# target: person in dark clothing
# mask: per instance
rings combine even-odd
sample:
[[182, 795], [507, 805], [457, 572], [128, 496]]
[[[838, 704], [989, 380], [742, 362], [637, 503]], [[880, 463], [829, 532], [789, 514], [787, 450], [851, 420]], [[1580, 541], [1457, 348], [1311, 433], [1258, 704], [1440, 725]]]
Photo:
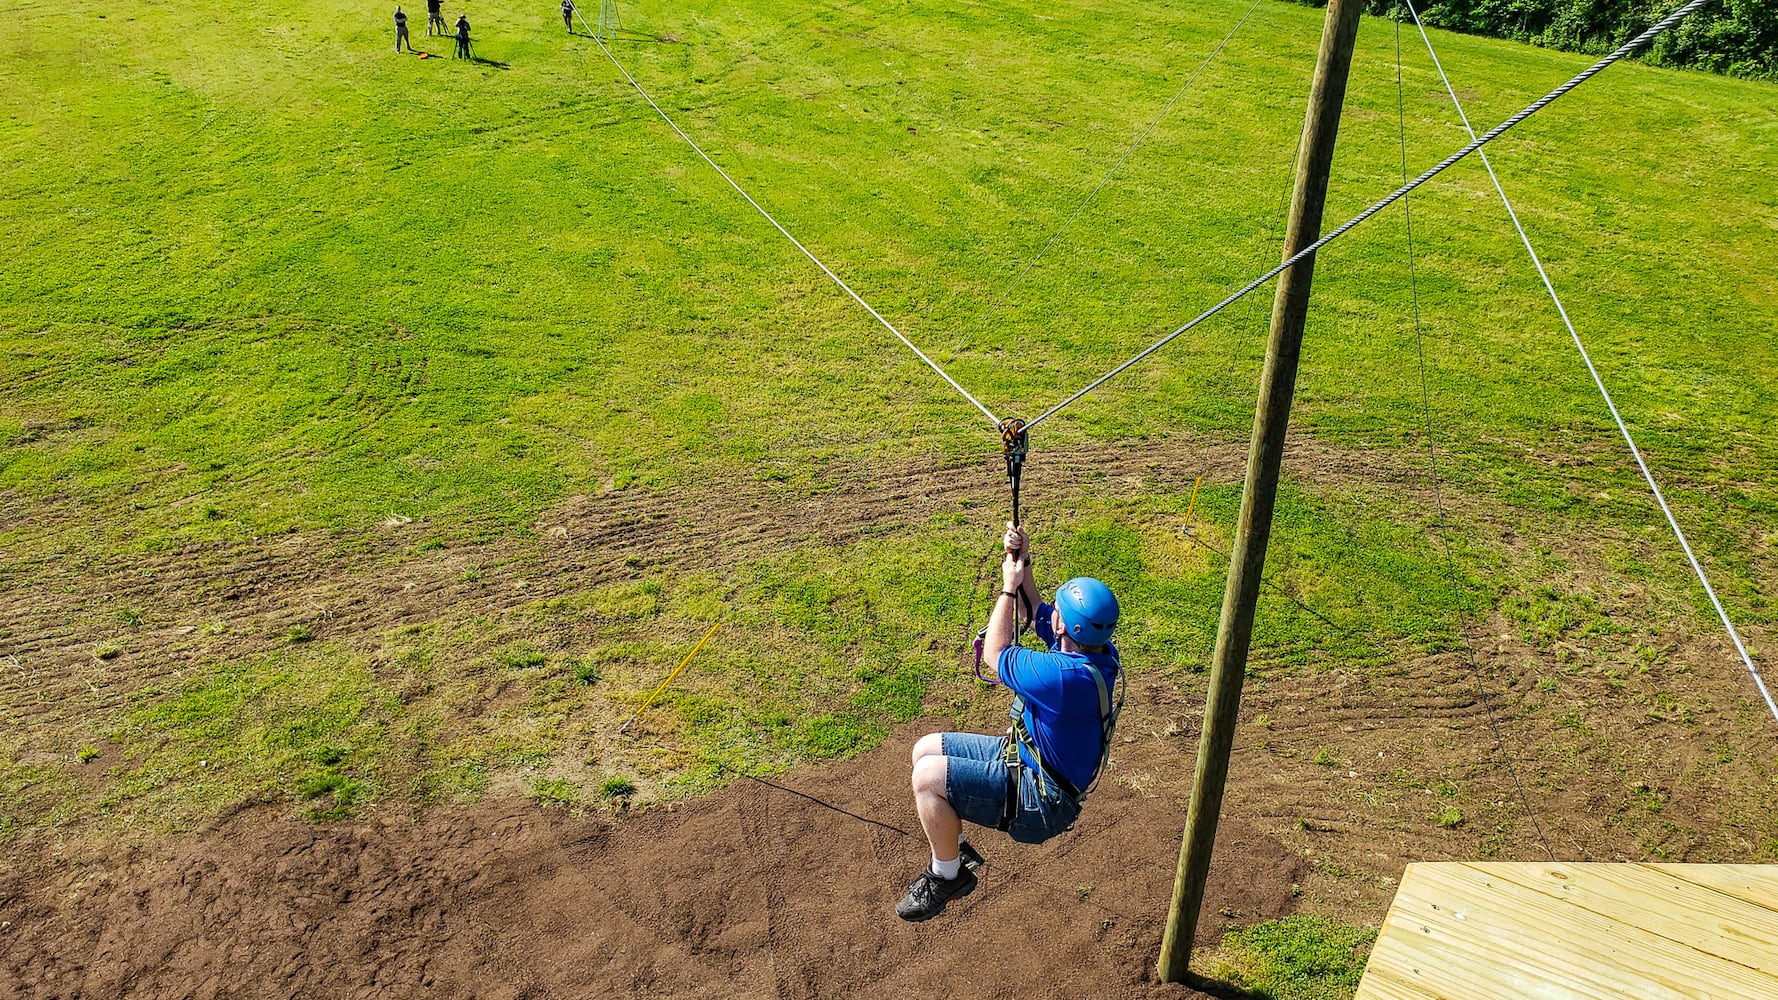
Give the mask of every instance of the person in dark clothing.
[[456, 23], [455, 39], [456, 43], [454, 58], [471, 59], [470, 34], [470, 24], [465, 14], [460, 16]]
[[398, 53], [402, 51], [404, 43], [410, 53], [414, 51], [411, 46], [407, 22], [407, 16], [398, 4], [394, 14], [395, 34], [395, 48]]
[[442, 36], [449, 34], [447, 26], [442, 14], [442, 0], [427, 0], [428, 15], [427, 36], [435, 35]]
[[573, 19], [575, 12], [575, 6], [573, 0], [562, 0], [561, 7], [561, 11], [565, 27], [570, 34], [573, 34]]

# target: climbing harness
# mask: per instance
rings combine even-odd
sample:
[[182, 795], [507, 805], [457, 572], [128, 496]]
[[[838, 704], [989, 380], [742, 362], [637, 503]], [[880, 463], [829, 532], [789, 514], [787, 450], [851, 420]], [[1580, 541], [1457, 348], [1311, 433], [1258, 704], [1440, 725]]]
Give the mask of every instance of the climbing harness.
[[[1114, 658], [1115, 678], [1109, 687], [1097, 665], [1083, 659], [1081, 663], [1096, 684], [1102, 741], [1100, 757], [1092, 780], [1085, 789], [1078, 789], [1064, 777], [1044, 763], [1040, 749], [1031, 733], [1030, 711], [1022, 695], [1016, 695], [1008, 714], [1011, 721], [1003, 741], [1004, 757], [1008, 772], [1007, 797], [996, 829], [1006, 832], [1018, 815], [1023, 771], [1029, 767], [1035, 774], [1040, 798], [1049, 799], [1051, 784], [1078, 809], [1094, 788], [1108, 763], [1117, 722], [1124, 705], [1126, 684], [1121, 664]], [[1036, 766], [1028, 767], [1020, 751], [1022, 747]]]

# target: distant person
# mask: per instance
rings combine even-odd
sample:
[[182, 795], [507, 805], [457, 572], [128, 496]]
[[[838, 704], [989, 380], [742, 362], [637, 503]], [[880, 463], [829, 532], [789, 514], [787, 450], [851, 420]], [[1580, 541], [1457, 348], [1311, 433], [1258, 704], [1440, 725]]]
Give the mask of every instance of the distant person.
[[576, 9], [573, 0], [562, 0], [561, 7], [561, 11], [565, 27], [571, 35], [573, 32], [573, 19]]
[[465, 14], [460, 16], [456, 22], [455, 43], [455, 51], [454, 58], [471, 59], [470, 32], [470, 24]]
[[442, 13], [442, 0], [427, 0], [428, 15], [427, 36], [437, 35], [441, 37], [450, 34]]
[[413, 52], [409, 38], [409, 33], [407, 21], [407, 16], [398, 4], [394, 14], [395, 34], [396, 32], [395, 47], [396, 51], [400, 54], [405, 43], [408, 52]]

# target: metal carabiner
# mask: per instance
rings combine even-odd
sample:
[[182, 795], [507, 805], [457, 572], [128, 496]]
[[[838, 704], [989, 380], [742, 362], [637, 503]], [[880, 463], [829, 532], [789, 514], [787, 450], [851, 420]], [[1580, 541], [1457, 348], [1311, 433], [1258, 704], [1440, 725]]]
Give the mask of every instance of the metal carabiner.
[[1012, 522], [1015, 527], [1020, 524], [1020, 490], [1023, 466], [1028, 452], [1028, 430], [1025, 422], [1018, 418], [1005, 418], [999, 423], [1008, 478], [1012, 496]]

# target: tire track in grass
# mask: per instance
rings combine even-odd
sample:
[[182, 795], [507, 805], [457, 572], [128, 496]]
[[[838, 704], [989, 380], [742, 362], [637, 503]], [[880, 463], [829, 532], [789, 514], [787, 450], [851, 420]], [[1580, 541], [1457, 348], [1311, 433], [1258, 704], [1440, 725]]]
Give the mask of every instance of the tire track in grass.
[[[0, 617], [12, 631], [0, 641], [0, 657], [17, 656], [39, 683], [28, 698], [15, 673], [0, 673], [0, 700], [40, 721], [63, 720], [78, 712], [112, 710], [145, 685], [166, 683], [197, 663], [272, 652], [303, 634], [312, 640], [343, 640], [353, 651], [374, 652], [387, 629], [436, 620], [443, 608], [487, 614], [669, 569], [734, 565], [804, 545], [845, 546], [870, 536], [917, 528], [937, 515], [965, 508], [991, 510], [982, 520], [998, 523], [1004, 491], [998, 457], [930, 461], [835, 475], [827, 491], [801, 494], [765, 483], [571, 497], [534, 522], [535, 541], [468, 544], [416, 557], [398, 525], [342, 540], [369, 540], [360, 554], [329, 556], [342, 537], [319, 532], [188, 547], [145, 555], [108, 555], [77, 561], [65, 553], [46, 553], [16, 566], [18, 584], [0, 595]], [[1086, 481], [1098, 493], [1141, 495], [1159, 489], [1183, 492], [1202, 471], [1223, 479], [1239, 472], [1246, 448], [1182, 439], [1138, 446], [1097, 443], [1049, 454], [1027, 471], [1027, 495], [1064, 509]], [[1340, 455], [1306, 438], [1293, 448], [1293, 471], [1312, 481], [1346, 481], [1355, 466], [1368, 478], [1411, 486], [1415, 473], [1381, 455]], [[128, 673], [109, 667], [97, 685], [81, 680], [94, 644], [113, 641], [130, 654]], [[138, 610], [163, 632], [135, 631], [116, 616]], [[203, 622], [226, 620], [220, 635], [203, 635]], [[79, 518], [86, 512], [61, 508], [50, 517]]]

